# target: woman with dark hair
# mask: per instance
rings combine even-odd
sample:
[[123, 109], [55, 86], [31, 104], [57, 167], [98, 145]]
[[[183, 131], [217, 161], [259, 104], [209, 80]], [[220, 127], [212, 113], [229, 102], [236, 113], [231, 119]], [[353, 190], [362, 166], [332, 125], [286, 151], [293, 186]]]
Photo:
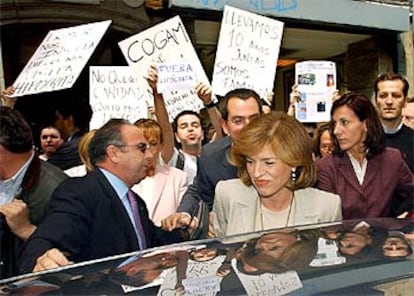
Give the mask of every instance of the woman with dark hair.
[[318, 168], [318, 175], [317, 188], [341, 195], [343, 214], [343, 219], [387, 217], [390, 213], [391, 202], [394, 195], [398, 196], [401, 203], [411, 200], [414, 186], [413, 176], [398, 150], [384, 146], [384, 134], [379, 117], [374, 106], [364, 95], [355, 93], [346, 93], [334, 102], [331, 111], [331, 132], [334, 138], [335, 147], [332, 155], [321, 159], [317, 162]]

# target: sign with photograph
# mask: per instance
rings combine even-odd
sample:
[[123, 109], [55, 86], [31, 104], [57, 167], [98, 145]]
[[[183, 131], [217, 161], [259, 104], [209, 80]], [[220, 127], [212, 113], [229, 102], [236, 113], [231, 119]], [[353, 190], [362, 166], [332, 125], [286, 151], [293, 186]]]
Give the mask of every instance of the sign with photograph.
[[326, 122], [330, 120], [330, 112], [332, 105], [332, 97], [335, 90], [337, 89], [336, 84], [336, 66], [334, 62], [326, 61], [303, 61], [295, 64], [295, 82], [301, 95], [300, 101], [295, 104], [295, 117], [302, 122]]
[[272, 92], [273, 88], [284, 24], [279, 21], [229, 6], [225, 6], [223, 16], [217, 48], [216, 58], [214, 68], [212, 84], [213, 92], [218, 95], [224, 96], [229, 91], [236, 88], [249, 88], [254, 90], [259, 94], [261, 98], [267, 98], [268, 93]]
[[27, 95], [64, 89], [71, 88], [76, 81], [85, 65], [112, 21], [105, 21], [93, 23], [72, 27], [49, 31], [49, 32], [13, 84], [15, 91], [12, 97], [17, 97]]
[[123, 118], [128, 120], [133, 123], [138, 119], [148, 117], [148, 106], [152, 101], [152, 91], [146, 81], [138, 79], [129, 66], [95, 66], [90, 68], [90, 80], [89, 93], [90, 103], [93, 111], [93, 115], [90, 124], [91, 129], [99, 128], [112, 118]]
[[[187, 62], [192, 64], [196, 82], [202, 82], [209, 85], [210, 84], [203, 68], [179, 15], [168, 20], [158, 24], [148, 29], [119, 42], [120, 48], [127, 62], [138, 76], [144, 78], [151, 64], [163, 64], [167, 62], [174, 63]], [[204, 107], [201, 101], [193, 89], [179, 89], [177, 88], [163, 93], [165, 103], [171, 121], [180, 112], [184, 110], [191, 110], [198, 111]]]

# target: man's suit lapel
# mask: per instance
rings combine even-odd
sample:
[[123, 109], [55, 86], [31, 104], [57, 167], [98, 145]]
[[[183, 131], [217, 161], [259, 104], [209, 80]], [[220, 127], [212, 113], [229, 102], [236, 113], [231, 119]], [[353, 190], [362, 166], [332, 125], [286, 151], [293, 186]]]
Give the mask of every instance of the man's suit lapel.
[[128, 243], [128, 247], [132, 250], [138, 250], [139, 248], [138, 243], [136, 237], [135, 231], [132, 225], [127, 212], [117, 194], [106, 178], [99, 170], [95, 170], [93, 173], [97, 175], [99, 181], [103, 189], [104, 197], [108, 199], [113, 209], [113, 223], [108, 223], [107, 227], [114, 227], [114, 231], [109, 232], [112, 233], [117, 233], [120, 235], [119, 239], [114, 239], [114, 244], [118, 245], [118, 248], [121, 249], [120, 244], [125, 244], [121, 240]]
[[356, 190], [362, 194], [363, 194], [362, 187], [359, 183], [359, 182], [354, 171], [350, 160], [348, 155], [345, 154], [343, 157], [336, 158], [337, 166], [339, 172], [343, 177], [346, 182], [351, 186], [355, 188]]
[[[381, 160], [371, 161], [368, 160], [366, 171], [363, 182], [363, 187], [365, 187], [369, 185], [370, 183], [374, 181], [374, 178], [378, 172], [382, 170], [381, 165]], [[379, 156], [374, 156], [377, 157]], [[376, 184], [375, 187], [377, 186]]]

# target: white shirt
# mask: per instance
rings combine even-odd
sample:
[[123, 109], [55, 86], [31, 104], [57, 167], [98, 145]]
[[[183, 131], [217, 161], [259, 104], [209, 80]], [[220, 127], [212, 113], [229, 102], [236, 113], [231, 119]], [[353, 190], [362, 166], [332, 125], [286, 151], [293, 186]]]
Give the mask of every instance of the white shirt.
[[[187, 173], [187, 178], [188, 184], [192, 184], [197, 172], [197, 157], [192, 155], [190, 155], [181, 150], [180, 150], [182, 154], [183, 152], [184, 158], [184, 166], [182, 170]], [[176, 167], [176, 165], [178, 157], [179, 152], [178, 149], [174, 148], [173, 154], [170, 160], [166, 164], [172, 167]], [[161, 164], [165, 164], [165, 162], [161, 160]]]
[[361, 185], [363, 184], [364, 177], [366, 172], [367, 164], [367, 160], [365, 156], [362, 163], [362, 165], [360, 165], [358, 161], [349, 153], [348, 154], [355, 173], [358, 180]]
[[20, 194], [21, 190], [21, 185], [30, 163], [34, 157], [34, 153], [32, 151], [32, 154], [15, 175], [10, 178], [6, 180], [0, 180], [0, 205], [3, 205], [8, 203], [12, 201], [16, 196]]

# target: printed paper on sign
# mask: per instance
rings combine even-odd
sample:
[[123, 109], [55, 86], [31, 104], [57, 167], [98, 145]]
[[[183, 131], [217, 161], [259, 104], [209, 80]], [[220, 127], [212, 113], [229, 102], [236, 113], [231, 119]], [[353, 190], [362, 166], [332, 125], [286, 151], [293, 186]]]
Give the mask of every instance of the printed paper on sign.
[[295, 117], [302, 122], [325, 122], [330, 120], [330, 112], [332, 104], [332, 96], [336, 89], [336, 67], [334, 62], [328, 61], [303, 61], [295, 64], [295, 82], [301, 95], [300, 101], [295, 104]]

